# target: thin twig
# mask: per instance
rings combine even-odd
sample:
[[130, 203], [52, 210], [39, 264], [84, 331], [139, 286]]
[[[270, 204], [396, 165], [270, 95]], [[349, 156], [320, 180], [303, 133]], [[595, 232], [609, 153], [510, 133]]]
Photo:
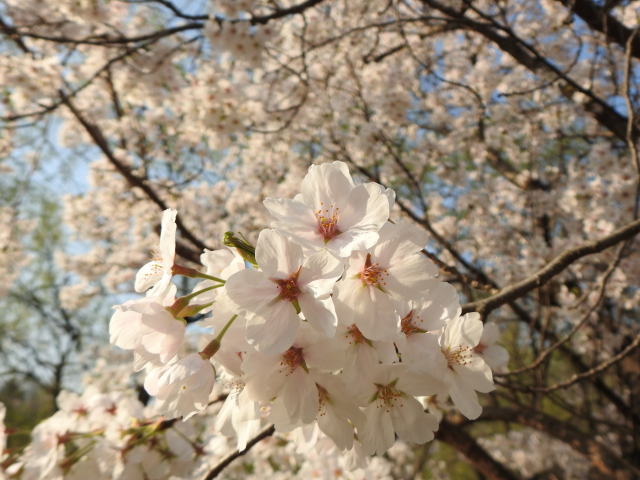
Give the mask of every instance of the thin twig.
[[203, 480], [211, 480], [215, 478], [235, 459], [246, 454], [249, 450], [263, 439], [273, 435], [275, 432], [275, 425], [269, 425], [262, 430], [261, 432], [248, 442], [245, 449], [241, 452], [236, 449], [223, 458], [204, 478]]
[[[558, 340], [550, 347], [541, 353], [533, 363], [525, 367], [505, 373], [493, 373], [494, 377], [505, 376], [511, 376], [523, 373], [535, 369], [542, 364], [547, 357], [561, 345], [568, 340], [584, 325], [591, 315], [602, 303], [605, 296], [606, 286], [609, 279], [619, 264], [625, 245], [624, 243], [619, 249], [614, 260], [607, 270], [604, 274], [601, 281], [597, 300], [594, 304], [576, 325], [563, 337]], [[541, 342], [544, 338], [544, 334], [541, 334]]]
[[498, 382], [498, 384], [507, 388], [523, 392], [532, 393], [537, 392], [546, 393], [561, 389], [567, 388], [575, 384], [580, 381], [598, 374], [612, 366], [623, 359], [628, 355], [636, 348], [640, 345], [640, 335], [638, 335], [631, 344], [627, 346], [624, 350], [607, 361], [593, 368], [579, 374], [574, 374], [569, 380], [547, 387], [521, 386]]
[[592, 254], [599, 253], [621, 242], [632, 238], [640, 232], [640, 220], [636, 220], [597, 241], [590, 241], [572, 249], [567, 250], [553, 260], [535, 274], [517, 283], [503, 289], [497, 294], [481, 300], [465, 304], [462, 308], [463, 313], [478, 311], [484, 318], [492, 311], [521, 297], [545, 284], [568, 267], [581, 258]]

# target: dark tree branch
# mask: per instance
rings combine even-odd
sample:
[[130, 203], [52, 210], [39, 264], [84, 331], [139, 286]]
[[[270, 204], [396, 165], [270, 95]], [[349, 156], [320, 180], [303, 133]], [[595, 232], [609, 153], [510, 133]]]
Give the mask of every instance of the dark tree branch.
[[550, 280], [582, 257], [601, 252], [621, 242], [629, 239], [640, 233], [640, 220], [636, 220], [617, 230], [612, 234], [597, 241], [591, 241], [562, 253], [531, 277], [503, 289], [497, 294], [478, 301], [469, 303], [463, 306], [463, 313], [476, 311], [485, 317], [492, 311], [525, 295], [535, 289], [544, 285]]
[[[98, 127], [87, 120], [77, 109], [72, 102], [70, 98], [61, 91], [60, 94], [62, 101], [69, 109], [110, 162], [122, 176], [126, 179], [130, 186], [140, 188], [152, 202], [156, 204], [161, 210], [165, 210], [169, 207], [165, 203], [144, 179], [138, 176], [125, 164], [115, 157], [101, 131]], [[191, 232], [187, 229], [179, 217], [176, 217], [176, 224], [182, 235], [199, 250], [203, 250], [208, 247], [202, 242]], [[189, 260], [199, 264], [199, 254], [194, 251], [181, 248], [180, 254]]]
[[265, 438], [269, 437], [275, 433], [275, 425], [270, 425], [265, 428], [255, 437], [248, 442], [245, 449], [241, 452], [236, 449], [223, 458], [204, 478], [203, 480], [211, 480], [215, 478], [235, 459], [245, 454], [255, 445]]
[[0, 16], [0, 31], [6, 33], [8, 37], [12, 39], [23, 52], [30, 55], [33, 55], [33, 53], [26, 45], [22, 39], [19, 32], [17, 31], [15, 27], [8, 25]]
[[[607, 38], [625, 48], [628, 41], [631, 37], [634, 30], [627, 27], [614, 17], [605, 9], [595, 4], [589, 0], [557, 0], [579, 17], [593, 30], [606, 34]], [[637, 37], [632, 40], [631, 49], [631, 55], [636, 58], [640, 58], [640, 37]]]
[[518, 478], [501, 464], [491, 457], [483, 448], [478, 445], [474, 439], [461, 428], [443, 419], [440, 424], [439, 430], [436, 433], [436, 438], [450, 445], [465, 456], [473, 466], [476, 469], [489, 480], [518, 480]]
[[640, 335], [638, 335], [625, 349], [610, 359], [600, 364], [595, 367], [578, 374], [575, 374], [566, 381], [558, 383], [548, 387], [520, 386], [495, 382], [508, 388], [520, 391], [533, 393], [537, 392], [542, 393], [548, 393], [555, 390], [567, 388], [582, 380], [587, 379], [604, 371], [622, 360], [640, 345]]
[[[76, 39], [68, 37], [54, 37], [26, 31], [19, 31], [20, 35], [27, 37], [54, 42], [63, 44], [67, 43], [75, 45], [84, 44], [88, 45], [103, 46], [121, 45], [149, 41], [154, 41], [164, 37], [170, 36], [176, 33], [196, 29], [202, 29], [205, 23], [195, 22], [163, 30], [148, 34], [135, 37], [120, 37], [112, 38], [106, 35], [87, 37], [83, 39]], [[1, 28], [0, 31], [11, 33]]]
[[266, 24], [271, 20], [281, 18], [290, 15], [302, 13], [309, 8], [319, 4], [325, 0], [308, 0], [302, 3], [288, 8], [283, 9], [279, 9], [275, 11], [271, 14], [260, 16], [252, 16], [250, 23], [253, 24]]
[[[489, 23], [479, 22], [466, 16], [465, 13], [436, 0], [421, 0], [427, 5], [450, 17], [454, 21], [494, 42], [499, 48], [534, 73], [544, 70], [549, 71], [566, 83], [560, 88], [565, 97], [570, 98], [574, 92], [580, 92], [589, 99], [582, 107], [588, 112], [604, 127], [626, 142], [626, 136], [628, 119], [619, 113], [591, 90], [583, 87], [537, 52], [537, 50], [512, 32], [509, 28], [496, 23]], [[633, 125], [633, 139], [640, 138], [640, 132], [636, 125]]]
[[543, 432], [569, 445], [577, 451], [589, 458], [595, 470], [600, 474], [597, 478], [608, 479], [623, 479], [640, 478], [640, 470], [618, 455], [606, 446], [596, 441], [593, 437], [582, 432], [570, 424], [544, 414], [534, 410], [496, 407], [484, 407], [483, 412], [478, 421], [504, 421], [527, 426]]

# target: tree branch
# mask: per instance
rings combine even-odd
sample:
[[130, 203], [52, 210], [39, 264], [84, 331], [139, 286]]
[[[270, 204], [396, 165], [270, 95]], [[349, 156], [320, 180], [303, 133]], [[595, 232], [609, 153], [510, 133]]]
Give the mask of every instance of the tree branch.
[[215, 478], [235, 459], [245, 454], [254, 446], [262, 440], [274, 434], [275, 432], [275, 425], [269, 425], [262, 430], [261, 432], [248, 442], [245, 449], [240, 453], [237, 449], [227, 455], [205, 476], [203, 480], [211, 480]]
[[[169, 207], [148, 184], [145, 179], [139, 177], [134, 173], [122, 162], [115, 157], [101, 131], [97, 126], [89, 122], [76, 108], [69, 97], [60, 91], [61, 100], [69, 109], [110, 162], [122, 176], [126, 179], [130, 186], [140, 188], [152, 202], [156, 204], [161, 210], [165, 210]], [[176, 224], [182, 235], [194, 245], [199, 250], [203, 250], [208, 247], [191, 233], [185, 226], [179, 217], [176, 220]], [[181, 249], [181, 255], [195, 263], [199, 263], [199, 254], [191, 250]]]
[[[557, 0], [569, 9], [571, 13], [575, 13], [579, 17], [593, 30], [606, 34], [607, 39], [611, 40], [618, 44], [624, 48], [633, 34], [633, 29], [628, 28], [614, 17], [610, 15], [608, 11], [588, 0]], [[640, 58], [640, 38], [637, 37], [632, 40], [630, 52], [633, 57]]]
[[625, 349], [610, 359], [593, 368], [578, 374], [574, 374], [569, 380], [547, 387], [519, 386], [496, 382], [498, 384], [517, 391], [530, 392], [548, 393], [552, 391], [569, 387], [580, 381], [600, 373], [609, 368], [626, 357], [628, 355], [636, 348], [640, 345], [640, 335], [638, 335]]
[[443, 418], [440, 424], [439, 430], [436, 433], [436, 438], [450, 445], [465, 456], [473, 466], [479, 471], [489, 480], [518, 480], [518, 477], [505, 468], [502, 464], [493, 459], [483, 448], [478, 445], [474, 439], [461, 428]]
[[[535, 48], [523, 40], [507, 27], [499, 24], [483, 14], [478, 9], [470, 7], [477, 13], [493, 22], [488, 24], [477, 21], [466, 16], [465, 13], [436, 0], [422, 0], [422, 2], [448, 16], [469, 30], [476, 32], [493, 42], [503, 51], [534, 73], [540, 70], [547, 70], [563, 80], [567, 85], [560, 87], [565, 97], [570, 98], [574, 92], [580, 92], [589, 99], [582, 107], [588, 112], [605, 128], [613, 133], [626, 143], [628, 119], [619, 113], [591, 90], [583, 87], [537, 52]], [[633, 125], [633, 139], [640, 138], [640, 132], [636, 125]]]
[[636, 220], [598, 241], [591, 241], [562, 253], [531, 277], [503, 289], [497, 294], [484, 299], [466, 304], [462, 308], [463, 313], [476, 311], [484, 317], [497, 308], [525, 295], [531, 291], [545, 284], [580, 258], [603, 251], [640, 233], [640, 220]]
[[587, 457], [595, 469], [600, 475], [596, 478], [617, 479], [640, 478], [640, 470], [618, 455], [613, 451], [571, 425], [558, 419], [544, 414], [534, 410], [496, 407], [484, 407], [483, 412], [477, 421], [504, 421], [527, 426], [543, 432], [567, 444]]

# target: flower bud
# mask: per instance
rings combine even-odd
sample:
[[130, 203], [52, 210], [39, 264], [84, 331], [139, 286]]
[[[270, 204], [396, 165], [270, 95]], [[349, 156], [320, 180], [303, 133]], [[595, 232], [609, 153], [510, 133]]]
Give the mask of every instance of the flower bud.
[[236, 248], [237, 252], [241, 255], [244, 260], [250, 263], [255, 266], [257, 266], [257, 262], [255, 256], [255, 247], [246, 241], [246, 239], [240, 234], [242, 236], [242, 240], [234, 236], [234, 232], [228, 232], [224, 233], [223, 244], [229, 247]]

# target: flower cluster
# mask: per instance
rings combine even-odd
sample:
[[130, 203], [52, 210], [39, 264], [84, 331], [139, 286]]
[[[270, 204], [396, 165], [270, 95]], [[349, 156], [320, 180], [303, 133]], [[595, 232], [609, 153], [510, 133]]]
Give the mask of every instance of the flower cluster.
[[[156, 398], [155, 409], [168, 418], [189, 418], [207, 407], [217, 374], [232, 389], [216, 421], [220, 430], [235, 433], [241, 451], [266, 421], [274, 424], [281, 433], [314, 424], [342, 450], [382, 455], [394, 444], [396, 434], [403, 440], [422, 443], [432, 440], [439, 424], [435, 416], [425, 412], [419, 397], [448, 393], [462, 414], [474, 420], [482, 411], [476, 393], [493, 391], [492, 371], [483, 359], [495, 339], [495, 334], [481, 342], [484, 327], [477, 314], [461, 315], [458, 295], [452, 286], [437, 279], [438, 269], [423, 253], [430, 239], [423, 231], [411, 224], [393, 224], [388, 217], [395, 200], [394, 192], [374, 183], [355, 185], [344, 162], [311, 166], [295, 199], [265, 199], [265, 206], [277, 221], [259, 234], [256, 247], [227, 233], [225, 250], [205, 251], [201, 257], [206, 273], [175, 264], [176, 211], [169, 209], [163, 215], [159, 250], [136, 276], [136, 291], [147, 291], [146, 297], [117, 306], [110, 325], [111, 343], [135, 353], [134, 369], [146, 371], [145, 389]], [[186, 327], [185, 316], [211, 312], [199, 325], [215, 330], [201, 351], [181, 357], [179, 353]], [[191, 294], [176, 299], [176, 288], [170, 281], [173, 274], [202, 279]], [[496, 366], [506, 360], [501, 350]]]
[[[31, 433], [31, 443], [25, 447], [12, 446], [7, 440], [20, 431], [4, 426], [6, 407], [0, 402], [0, 479], [39, 480], [141, 480], [201, 479], [234, 448], [225, 426], [226, 412], [218, 408], [224, 396], [219, 383], [215, 388], [216, 396], [208, 412], [185, 421], [158, 417], [151, 406], [145, 406], [139, 399], [139, 391], [129, 386], [131, 368], [106, 352], [109, 360], [103, 359], [86, 379], [84, 392], [80, 395], [63, 389], [57, 398], [57, 412], [36, 426]], [[313, 444], [290, 434], [280, 434], [278, 438], [263, 442], [243, 457], [243, 464], [228, 469], [226, 478], [241, 478], [245, 480], [281, 479], [284, 471], [289, 479], [328, 478], [342, 471], [341, 478], [352, 480], [366, 478], [370, 480], [389, 480], [390, 462], [380, 458], [364, 466], [362, 454], [342, 455], [338, 449], [326, 441]], [[309, 432], [311, 438], [318, 437], [317, 430]], [[256, 474], [249, 474], [248, 465]]]

